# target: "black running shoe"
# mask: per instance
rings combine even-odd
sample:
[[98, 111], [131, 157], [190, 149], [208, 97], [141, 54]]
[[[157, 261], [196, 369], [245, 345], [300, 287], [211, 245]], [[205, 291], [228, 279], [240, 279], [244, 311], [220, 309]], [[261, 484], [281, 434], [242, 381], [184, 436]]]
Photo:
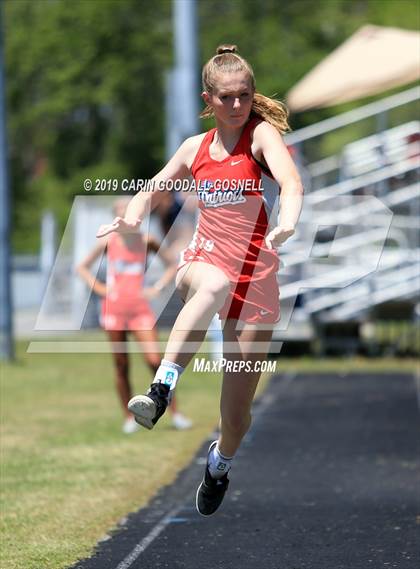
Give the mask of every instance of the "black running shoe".
[[168, 405], [170, 387], [161, 383], [152, 383], [151, 386], [146, 395], [139, 395], [132, 398], [128, 404], [128, 410], [133, 414], [136, 421], [139, 424], [150, 430], [151, 430], [159, 419], [164, 413]]
[[[196, 508], [199, 513], [204, 516], [209, 516], [215, 513], [221, 504], [229, 484], [229, 479], [227, 473], [225, 475], [218, 479], [213, 478], [210, 474], [207, 461], [205, 473], [204, 477], [197, 491], [196, 498]], [[215, 440], [210, 446], [208, 450], [209, 454], [217, 443]]]

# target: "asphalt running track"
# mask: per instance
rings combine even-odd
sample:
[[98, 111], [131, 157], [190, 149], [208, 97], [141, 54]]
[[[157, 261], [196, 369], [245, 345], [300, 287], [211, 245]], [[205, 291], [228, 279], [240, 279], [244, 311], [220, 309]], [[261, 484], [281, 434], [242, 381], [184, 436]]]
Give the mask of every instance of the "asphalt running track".
[[230, 475], [231, 483], [223, 505], [215, 516], [205, 519], [195, 512], [195, 492], [203, 473], [203, 460], [208, 444], [203, 445], [191, 468], [181, 473], [175, 485], [163, 489], [146, 508], [128, 516], [127, 522], [109, 539], [98, 544], [95, 555], [74, 565], [74, 569], [388, 569], [408, 569], [420, 567], [420, 454], [419, 385], [413, 375], [300, 374], [296, 376], [276, 376], [254, 410], [254, 423], [237, 456]]

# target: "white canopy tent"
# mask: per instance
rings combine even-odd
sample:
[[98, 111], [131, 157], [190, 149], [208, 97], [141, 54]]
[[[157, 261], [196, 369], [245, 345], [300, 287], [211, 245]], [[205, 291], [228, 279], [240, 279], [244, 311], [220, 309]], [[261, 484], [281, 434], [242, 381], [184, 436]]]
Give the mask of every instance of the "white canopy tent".
[[287, 104], [292, 112], [300, 112], [308, 109], [331, 106], [378, 93], [394, 87], [416, 81], [420, 76], [420, 32], [395, 28], [365, 25], [330, 54], [296, 84], [287, 94]]

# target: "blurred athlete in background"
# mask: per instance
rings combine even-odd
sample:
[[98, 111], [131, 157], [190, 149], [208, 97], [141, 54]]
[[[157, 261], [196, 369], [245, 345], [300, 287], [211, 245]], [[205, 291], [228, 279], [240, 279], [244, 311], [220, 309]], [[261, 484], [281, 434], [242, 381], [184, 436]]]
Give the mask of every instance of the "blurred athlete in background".
[[[129, 330], [142, 346], [145, 360], [151, 372], [155, 374], [160, 364], [161, 356], [159, 352], [158, 335], [155, 326], [155, 316], [148, 302], [158, 296], [174, 277], [176, 270], [173, 262], [168, 254], [154, 238], [138, 232], [125, 235], [114, 233], [101, 240], [98, 244], [77, 267], [78, 273], [95, 293], [102, 297], [100, 321], [112, 344], [116, 376], [116, 387], [125, 417], [123, 432], [127, 434], [135, 433], [140, 427], [126, 406], [133, 395], [129, 375], [129, 356], [124, 350]], [[148, 249], [156, 252], [167, 267], [160, 279], [151, 288], [143, 288], [144, 274]], [[107, 256], [107, 283], [96, 280], [90, 269], [93, 263], [106, 252]], [[172, 399], [170, 409], [173, 426], [178, 429], [185, 429], [191, 427], [191, 421], [177, 411], [176, 400]], [[116, 200], [113, 209], [115, 215], [124, 216], [130, 198], [123, 197]]]

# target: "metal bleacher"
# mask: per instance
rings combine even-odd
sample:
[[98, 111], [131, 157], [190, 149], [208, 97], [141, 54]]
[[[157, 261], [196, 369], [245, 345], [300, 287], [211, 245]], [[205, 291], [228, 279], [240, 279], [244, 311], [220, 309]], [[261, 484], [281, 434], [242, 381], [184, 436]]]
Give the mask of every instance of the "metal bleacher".
[[[419, 88], [414, 88], [293, 133], [287, 137], [287, 144], [293, 146], [298, 156], [305, 183], [305, 202], [296, 237], [281, 248], [280, 295], [282, 302], [282, 318], [276, 329], [274, 338], [284, 340], [313, 339], [317, 326], [329, 324], [367, 321], [374, 307], [397, 301], [412, 303], [413, 310], [418, 301], [420, 288], [419, 267], [419, 211], [420, 121], [414, 120], [389, 128], [381, 128], [386, 121], [386, 113], [393, 109], [415, 103], [419, 98]], [[333, 156], [323, 157], [305, 164], [305, 145], [313, 139], [370, 117], [377, 117], [378, 132], [345, 145]]]

